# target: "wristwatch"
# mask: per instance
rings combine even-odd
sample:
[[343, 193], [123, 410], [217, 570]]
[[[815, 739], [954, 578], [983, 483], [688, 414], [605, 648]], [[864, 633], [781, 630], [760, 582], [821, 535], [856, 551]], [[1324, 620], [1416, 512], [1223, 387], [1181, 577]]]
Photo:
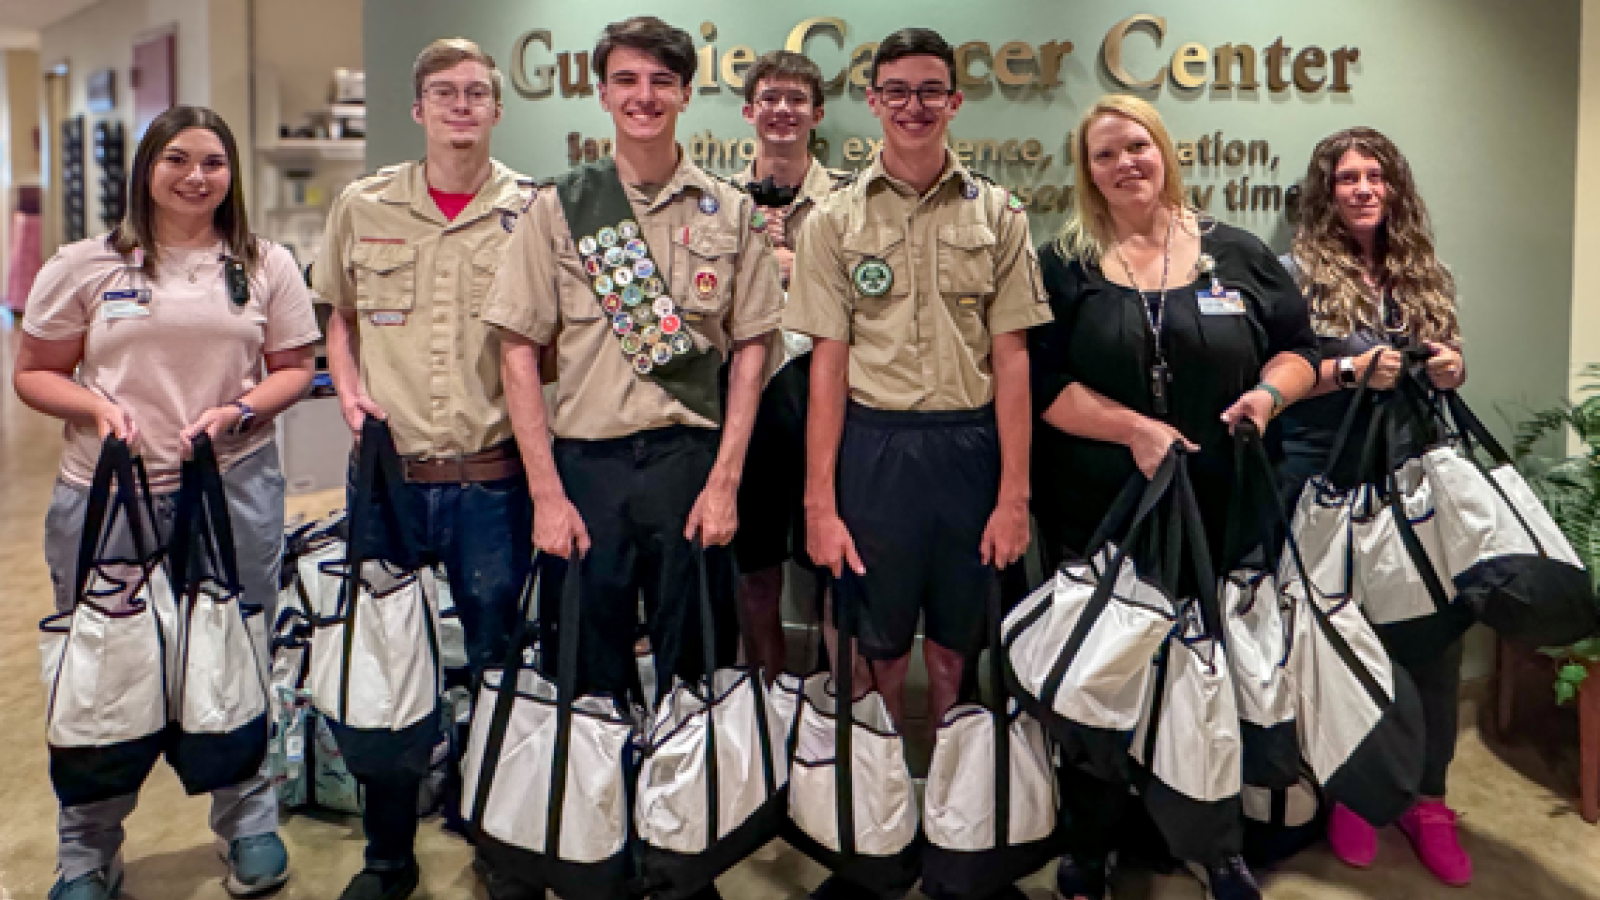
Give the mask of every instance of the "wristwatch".
[[252, 407], [242, 400], [235, 400], [232, 404], [240, 409], [240, 417], [237, 423], [229, 429], [229, 434], [238, 435], [248, 432], [253, 426], [255, 422], [255, 413]]
[[1359, 383], [1356, 370], [1354, 357], [1346, 356], [1338, 359], [1337, 364], [1337, 372], [1338, 382], [1341, 387], [1347, 389], [1355, 389]]

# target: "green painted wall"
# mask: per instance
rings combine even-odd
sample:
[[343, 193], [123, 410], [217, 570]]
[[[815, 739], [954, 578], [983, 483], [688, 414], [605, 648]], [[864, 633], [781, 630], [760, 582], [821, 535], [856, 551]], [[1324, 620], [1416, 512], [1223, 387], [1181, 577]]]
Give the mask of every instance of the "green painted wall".
[[[1281, 212], [1227, 212], [1223, 195], [1230, 180], [1288, 187], [1302, 175], [1310, 147], [1327, 132], [1358, 123], [1387, 132], [1407, 153], [1435, 220], [1442, 255], [1458, 276], [1472, 378], [1469, 393], [1497, 429], [1503, 425], [1494, 407], [1543, 403], [1566, 390], [1571, 279], [1580, 10], [1576, 0], [1351, 0], [1327, 4], [1242, 0], [1228, 2], [1007, 0], [862, 4], [833, 2], [754, 3], [711, 0], [626, 4], [411, 0], [368, 0], [364, 9], [370, 115], [369, 164], [386, 164], [421, 153], [421, 134], [409, 117], [411, 61], [434, 36], [461, 35], [476, 39], [509, 69], [514, 40], [530, 28], [552, 31], [554, 52], [535, 45], [525, 56], [529, 67], [554, 63], [554, 53], [588, 51], [606, 20], [627, 13], [655, 13], [700, 37], [701, 22], [715, 22], [717, 53], [745, 44], [760, 52], [780, 46], [794, 25], [811, 16], [836, 16], [848, 23], [843, 50], [831, 34], [813, 37], [807, 48], [828, 73], [843, 67], [848, 49], [906, 25], [934, 26], [952, 42], [1074, 42], [1062, 68], [1063, 85], [1050, 90], [992, 88], [971, 93], [952, 130], [957, 138], [1037, 139], [1056, 161], [1042, 173], [1021, 165], [987, 169], [1004, 183], [1020, 185], [1071, 183], [1064, 138], [1085, 106], [1115, 85], [1101, 67], [1101, 44], [1114, 24], [1135, 12], [1164, 16], [1168, 25], [1159, 49], [1148, 31], [1134, 32], [1123, 45], [1126, 68], [1138, 76], [1152, 75], [1184, 42], [1251, 44], [1260, 57], [1278, 37], [1292, 49], [1360, 47], [1348, 94], [1288, 92], [1255, 91], [1177, 90], [1170, 80], [1151, 93], [1177, 141], [1222, 132], [1224, 140], [1266, 140], [1273, 164], [1190, 167], [1189, 183], [1214, 189], [1207, 209], [1220, 218], [1252, 229], [1281, 250], [1290, 229]], [[606, 137], [610, 122], [593, 97], [564, 98], [529, 101], [508, 90], [504, 122], [496, 133], [496, 157], [530, 174], [553, 174], [567, 168], [567, 133]], [[747, 136], [736, 91], [698, 92], [680, 126], [681, 141], [709, 130], [722, 140]], [[835, 165], [848, 136], [877, 134], [859, 92], [831, 97], [823, 129]], [[1038, 241], [1060, 224], [1058, 213], [1031, 216]]]

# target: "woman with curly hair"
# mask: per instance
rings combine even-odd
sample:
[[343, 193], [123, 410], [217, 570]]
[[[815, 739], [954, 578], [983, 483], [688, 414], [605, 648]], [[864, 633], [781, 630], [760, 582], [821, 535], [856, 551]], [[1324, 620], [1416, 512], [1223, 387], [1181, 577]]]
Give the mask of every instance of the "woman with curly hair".
[[[1283, 413], [1284, 478], [1294, 497], [1307, 478], [1324, 469], [1337, 431], [1363, 378], [1382, 392], [1393, 388], [1404, 364], [1403, 347], [1426, 347], [1431, 353], [1425, 371], [1436, 389], [1455, 389], [1465, 381], [1454, 279], [1437, 257], [1429, 218], [1405, 158], [1391, 140], [1369, 127], [1343, 130], [1322, 140], [1314, 150], [1303, 182], [1299, 226], [1286, 264], [1308, 300], [1322, 352], [1318, 383], [1308, 398]], [[1471, 880], [1472, 862], [1457, 840], [1454, 814], [1444, 802], [1447, 769], [1454, 754], [1461, 647], [1459, 641], [1431, 663], [1406, 666], [1422, 695], [1426, 725], [1426, 761], [1420, 801], [1398, 822], [1423, 863], [1444, 883], [1463, 886]], [[1337, 857], [1361, 869], [1373, 863], [1377, 849], [1374, 828], [1346, 808], [1336, 805], [1329, 822], [1329, 840]], [[1354, 480], [1355, 454], [1345, 454], [1332, 475], [1335, 485], [1347, 486]], [[1349, 439], [1359, 446], [1370, 423], [1362, 420]]]

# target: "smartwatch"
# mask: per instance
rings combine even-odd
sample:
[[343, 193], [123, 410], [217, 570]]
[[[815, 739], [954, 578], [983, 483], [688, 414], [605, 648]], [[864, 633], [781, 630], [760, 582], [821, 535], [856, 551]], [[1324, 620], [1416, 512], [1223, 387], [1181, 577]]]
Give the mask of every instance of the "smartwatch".
[[1339, 385], [1345, 389], [1353, 389], [1358, 386], [1359, 380], [1357, 376], [1354, 357], [1347, 356], [1337, 359], [1337, 376]]
[[237, 423], [229, 430], [229, 434], [238, 435], [248, 432], [253, 426], [255, 422], [255, 414], [253, 408], [247, 403], [242, 400], [236, 400], [231, 404], [239, 408], [241, 414]]

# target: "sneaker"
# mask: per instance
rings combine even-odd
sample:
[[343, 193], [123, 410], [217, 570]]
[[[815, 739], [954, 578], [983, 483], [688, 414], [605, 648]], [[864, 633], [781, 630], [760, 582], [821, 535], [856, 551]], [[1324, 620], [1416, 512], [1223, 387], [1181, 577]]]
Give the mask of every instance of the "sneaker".
[[1258, 884], [1241, 856], [1231, 856], [1214, 865], [1202, 865], [1192, 862], [1187, 863], [1189, 870], [1205, 887], [1208, 900], [1262, 900], [1262, 895]]
[[1109, 864], [1103, 859], [1096, 863], [1079, 859], [1064, 853], [1060, 858], [1056, 873], [1056, 890], [1060, 900], [1075, 900], [1080, 897], [1089, 900], [1110, 900], [1107, 888]]
[[107, 869], [97, 869], [66, 882], [58, 879], [48, 892], [48, 900], [113, 900], [119, 896], [121, 880], [120, 873], [115, 878], [109, 877]]
[[392, 870], [364, 870], [356, 875], [341, 894], [339, 900], [407, 900], [418, 886], [420, 873], [416, 863], [412, 862], [404, 868]]
[[229, 843], [224, 858], [229, 870], [223, 884], [230, 895], [237, 898], [252, 897], [280, 888], [289, 878], [288, 857], [286, 848], [276, 833], [267, 833], [237, 839]]
[[1368, 868], [1374, 861], [1377, 849], [1376, 830], [1363, 819], [1341, 804], [1335, 804], [1330, 816], [1327, 828], [1327, 837], [1334, 855], [1347, 865], [1360, 869]]
[[1419, 802], [1403, 815], [1397, 824], [1409, 839], [1419, 859], [1440, 881], [1449, 886], [1463, 887], [1471, 883], [1473, 872], [1472, 860], [1459, 843], [1456, 825], [1457, 814], [1441, 801], [1429, 800]]
[[835, 876], [829, 876], [809, 896], [810, 900], [873, 900], [873, 895], [868, 891]]

